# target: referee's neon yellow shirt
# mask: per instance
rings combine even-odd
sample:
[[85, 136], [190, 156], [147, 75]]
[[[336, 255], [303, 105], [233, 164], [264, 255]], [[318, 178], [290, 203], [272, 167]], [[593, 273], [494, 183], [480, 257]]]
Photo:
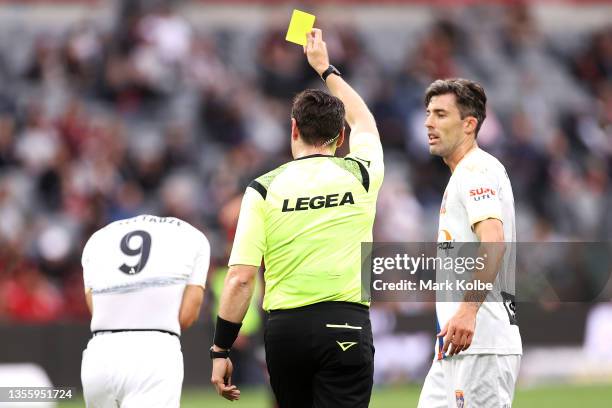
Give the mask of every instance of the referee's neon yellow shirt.
[[350, 154], [343, 158], [323, 155], [307, 156], [285, 164], [251, 182], [243, 198], [234, 243], [228, 265], [260, 266], [263, 257], [265, 265], [265, 292], [263, 304], [264, 310], [290, 309], [326, 301], [343, 301], [369, 304], [361, 301], [361, 242], [372, 242], [372, 230], [376, 209], [376, 199], [384, 177], [383, 150], [378, 136], [367, 133], [350, 135]]

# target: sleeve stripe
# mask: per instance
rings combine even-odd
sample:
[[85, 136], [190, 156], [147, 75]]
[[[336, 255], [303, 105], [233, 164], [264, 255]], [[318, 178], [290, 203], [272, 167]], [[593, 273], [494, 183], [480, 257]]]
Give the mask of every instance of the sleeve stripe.
[[364, 164], [357, 160], [350, 157], [348, 157], [345, 159], [353, 161], [358, 164], [361, 173], [362, 179], [362, 184], [367, 192], [369, 192], [370, 181], [369, 174]]
[[265, 201], [267, 194], [267, 189], [261, 184], [258, 181], [254, 180], [247, 186], [251, 188], [252, 188], [258, 192], [260, 193], [260, 194], [263, 198]]

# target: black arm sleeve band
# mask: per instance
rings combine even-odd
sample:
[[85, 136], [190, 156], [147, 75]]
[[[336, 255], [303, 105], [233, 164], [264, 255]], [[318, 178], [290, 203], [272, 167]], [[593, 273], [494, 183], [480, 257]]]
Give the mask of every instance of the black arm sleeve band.
[[217, 317], [216, 326], [215, 330], [214, 339], [214, 344], [219, 347], [223, 349], [230, 349], [235, 341], [242, 325], [242, 323], [235, 323], [225, 320], [218, 316]]

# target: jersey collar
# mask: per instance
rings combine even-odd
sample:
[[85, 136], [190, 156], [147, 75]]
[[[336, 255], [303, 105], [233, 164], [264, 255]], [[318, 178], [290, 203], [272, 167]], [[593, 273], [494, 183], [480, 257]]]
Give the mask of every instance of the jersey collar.
[[335, 157], [334, 155], [318, 154], [314, 154], [310, 155], [304, 156], [293, 160], [295, 161], [300, 160], [317, 157]]

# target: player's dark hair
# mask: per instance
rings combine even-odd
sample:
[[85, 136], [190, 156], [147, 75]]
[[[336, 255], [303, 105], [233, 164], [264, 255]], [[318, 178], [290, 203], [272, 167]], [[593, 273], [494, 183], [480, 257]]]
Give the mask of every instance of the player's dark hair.
[[302, 139], [309, 145], [319, 146], [331, 144], [339, 134], [344, 125], [345, 111], [343, 102], [338, 98], [320, 90], [308, 89], [296, 95], [293, 101], [292, 112], [292, 117], [296, 120], [296, 124]]
[[456, 98], [456, 103], [462, 119], [468, 116], [474, 116], [477, 120], [477, 125], [475, 131], [476, 138], [479, 131], [486, 117], [486, 106], [487, 98], [483, 87], [477, 82], [459, 78], [450, 78], [452, 79], [437, 80], [430, 84], [425, 93], [425, 107], [427, 108], [432, 97], [447, 94], [454, 94]]

